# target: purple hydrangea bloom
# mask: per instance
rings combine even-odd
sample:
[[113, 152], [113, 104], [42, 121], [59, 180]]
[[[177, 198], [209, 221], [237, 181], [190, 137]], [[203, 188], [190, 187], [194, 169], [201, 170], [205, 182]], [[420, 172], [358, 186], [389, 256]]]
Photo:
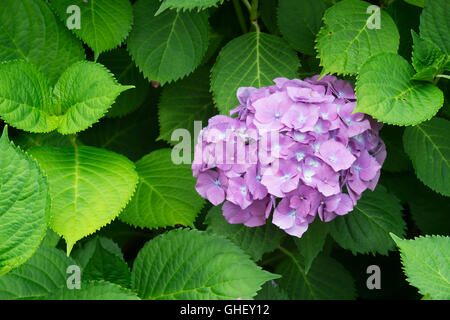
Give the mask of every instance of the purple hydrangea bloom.
[[367, 115], [354, 111], [357, 102], [352, 84], [328, 75], [319, 80], [317, 76], [303, 80], [280, 78], [274, 79], [274, 85], [261, 88], [244, 87], [238, 89], [237, 96], [240, 104], [230, 112], [231, 116], [218, 115], [210, 119], [207, 127], [200, 132], [194, 154], [193, 174], [197, 179], [196, 188], [200, 195], [215, 205], [222, 204], [223, 214], [228, 222], [253, 227], [265, 224], [270, 217], [272, 223], [291, 235], [301, 237], [316, 218], [326, 222], [351, 212], [366, 189], [374, 190], [378, 182], [382, 165], [386, 157], [385, 145], [378, 135], [382, 125]]

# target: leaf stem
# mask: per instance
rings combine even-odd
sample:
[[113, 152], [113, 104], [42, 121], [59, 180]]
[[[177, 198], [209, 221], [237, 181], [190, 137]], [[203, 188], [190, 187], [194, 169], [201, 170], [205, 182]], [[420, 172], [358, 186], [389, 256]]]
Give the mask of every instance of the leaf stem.
[[237, 17], [241, 28], [243, 32], [243, 33], [247, 33], [247, 27], [242, 9], [239, 3], [239, 0], [233, 0], [233, 4], [235, 11]]

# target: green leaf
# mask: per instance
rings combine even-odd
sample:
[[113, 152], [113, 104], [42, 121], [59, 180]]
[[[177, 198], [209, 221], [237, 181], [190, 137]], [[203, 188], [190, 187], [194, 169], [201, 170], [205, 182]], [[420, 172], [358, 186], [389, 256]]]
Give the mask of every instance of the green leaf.
[[236, 97], [236, 92], [239, 87], [253, 86], [257, 88], [273, 84], [273, 79], [280, 77], [294, 78], [298, 76], [297, 71], [300, 66], [299, 60], [295, 53], [282, 38], [259, 32], [251, 32], [232, 40], [225, 46], [222, 49], [211, 72], [211, 87], [216, 105], [222, 114], [227, 114], [230, 110], [238, 105], [238, 101]]
[[427, 67], [433, 66], [437, 67], [441, 67], [444, 62], [444, 58], [446, 60], [445, 54], [441, 50], [436, 44], [429, 40], [422, 38], [418, 35], [412, 30], [411, 31], [413, 40], [412, 65], [414, 66], [415, 70], [419, 72]]
[[450, 259], [450, 237], [433, 236], [419, 237], [412, 240], [405, 240], [401, 239], [392, 233], [391, 235], [400, 250], [402, 262], [407, 279], [410, 284], [418, 288], [419, 292], [423, 295], [428, 296], [433, 299], [444, 300], [450, 299], [450, 268], [447, 266]]
[[205, 221], [208, 226], [207, 231], [214, 234], [225, 236], [241, 248], [256, 261], [259, 261], [262, 257], [264, 253], [270, 252], [278, 248], [285, 233], [271, 223], [267, 223], [263, 226], [257, 227], [248, 227], [242, 224], [231, 224], [227, 222], [222, 214], [222, 210], [221, 207], [214, 207], [209, 211]]
[[[118, 83], [105, 67], [99, 64], [85, 61], [76, 63], [70, 67], [61, 75], [52, 92], [50, 85], [41, 72], [31, 64], [21, 60], [17, 60], [0, 64], [0, 116], [8, 123], [17, 128], [32, 132], [49, 132], [56, 129], [63, 134], [70, 134], [84, 130], [100, 119], [106, 112], [120, 93], [133, 87], [131, 86], [123, 86]], [[16, 90], [19, 86], [23, 90]]]
[[77, 61], [84, 60], [85, 54], [82, 45], [58, 20], [49, 8], [46, 2], [41, 0], [3, 0], [0, 9], [0, 61], [6, 61], [18, 59], [23, 59], [34, 64], [39, 70], [47, 76], [51, 84], [54, 84], [65, 69]]
[[421, 81], [426, 81], [431, 82], [433, 83], [436, 76], [436, 75], [440, 73], [439, 69], [435, 66], [428, 66], [430, 67], [426, 67], [420, 71], [413, 75], [412, 79], [414, 80]]
[[[164, 140], [173, 145], [178, 142], [170, 140], [173, 131], [180, 128], [188, 130], [195, 140], [194, 129], [194, 121], [202, 121], [202, 127], [207, 123], [208, 119], [214, 115], [216, 111], [213, 105], [212, 97], [209, 91], [209, 68], [201, 67], [187, 78], [176, 82], [165, 87], [163, 89], [158, 107], [159, 111], [160, 134], [158, 140]], [[190, 141], [193, 143], [196, 141]]]
[[384, 11], [379, 12], [381, 25], [379, 29], [369, 29], [368, 23], [371, 16], [367, 11], [368, 7], [372, 5], [368, 2], [357, 0], [343, 0], [330, 7], [325, 13], [323, 19], [325, 24], [321, 29], [317, 37], [317, 43], [316, 48], [323, 67], [322, 76], [328, 73], [347, 74], [356, 74], [364, 62], [370, 57], [379, 53], [387, 52], [396, 53], [399, 46], [399, 34], [396, 26], [391, 17]]
[[426, 3], [420, 18], [420, 33], [421, 37], [426, 38], [430, 40], [440, 47], [443, 52], [448, 55], [450, 54], [450, 40], [448, 36], [448, 33], [450, 29], [450, 17], [447, 12], [450, 12], [450, 2], [446, 0], [431, 0]]
[[288, 295], [290, 300], [351, 300], [356, 298], [356, 294], [354, 285], [354, 281], [348, 271], [339, 263], [335, 260], [326, 256], [319, 255], [314, 261], [309, 272], [306, 275], [304, 263], [301, 258], [284, 249], [283, 252], [289, 256], [276, 267], [275, 272], [279, 273], [282, 277], [278, 282], [280, 286]]
[[280, 288], [278, 284], [273, 280], [265, 283], [260, 290], [255, 298], [255, 300], [289, 300], [289, 298], [286, 292]]
[[6, 125], [0, 140], [0, 276], [21, 265], [32, 256], [45, 236], [49, 219], [50, 207], [49, 187], [47, 181], [37, 163], [33, 160], [19, 148], [9, 141]]
[[369, 253], [387, 255], [389, 250], [394, 249], [394, 244], [388, 233], [393, 232], [400, 235], [405, 235], [406, 224], [402, 218], [402, 208], [398, 199], [389, 193], [383, 186], [379, 185], [374, 192], [366, 191], [358, 202], [353, 211], [345, 216], [337, 217], [330, 224], [330, 233], [336, 242], [345, 249], [350, 250], [354, 253]]
[[74, 145], [74, 147], [64, 147], [60, 148], [48, 147], [34, 147], [28, 151], [36, 158], [44, 171], [48, 176], [52, 201], [50, 224], [51, 228], [66, 239], [68, 254], [77, 241], [111, 222], [127, 204], [134, 192], [138, 179], [134, 164], [123, 156], [106, 150], [91, 147]]
[[417, 7], [422, 7], [422, 9], [425, 5], [427, 0], [403, 0], [406, 2], [412, 5], [419, 6]]
[[182, 10], [189, 10], [196, 9], [198, 11], [214, 6], [216, 6], [223, 3], [224, 0], [160, 0], [162, 3], [155, 15], [159, 15], [162, 12], [168, 9], [176, 9], [177, 11]]
[[239, 248], [226, 239], [218, 236], [208, 234], [197, 230], [177, 229], [159, 236], [148, 242], [139, 253], [133, 265], [132, 278], [133, 287], [141, 298], [154, 300], [169, 299], [199, 300], [210, 299], [252, 299], [265, 281], [278, 278], [278, 276], [263, 270], [258, 266]]
[[100, 119], [112, 105], [121, 92], [133, 88], [133, 86], [124, 86], [120, 85], [109, 71], [99, 63], [85, 62], [76, 63], [65, 71], [58, 81], [54, 89], [55, 103], [58, 112], [63, 114], [60, 118], [58, 129], [59, 132], [65, 134], [72, 134], [84, 130]]
[[37, 299], [45, 297], [53, 291], [65, 286], [68, 275], [66, 271], [69, 266], [76, 265], [75, 261], [71, 258], [66, 256], [63, 251], [46, 246], [41, 246], [36, 252], [25, 264], [5, 275], [0, 277], [0, 300], [18, 300]]
[[411, 29], [412, 37], [414, 42], [412, 56], [412, 63], [417, 72], [413, 77], [414, 80], [420, 80], [433, 82], [436, 75], [444, 71], [445, 66], [449, 60], [448, 56], [445, 55], [438, 46], [431, 41], [420, 37]]
[[155, 17], [159, 4], [159, 0], [138, 0], [134, 5], [135, 23], [127, 42], [127, 47], [134, 61], [147, 79], [157, 81], [163, 84], [183, 77], [191, 73], [201, 62], [207, 50], [209, 35], [208, 13], [204, 11], [200, 13], [178, 12], [169, 10]]
[[122, 117], [138, 109], [146, 100], [150, 92], [150, 83], [144, 78], [142, 74], [131, 59], [126, 49], [120, 48], [104, 54], [99, 57], [99, 62], [105, 65], [115, 76], [119, 83], [124, 83], [134, 85], [135, 89], [126, 91], [120, 95], [106, 115], [108, 117]]
[[123, 42], [130, 32], [133, 21], [133, 12], [131, 4], [129, 0], [93, 0], [89, 1], [79, 0], [52, 0], [51, 5], [57, 14], [65, 24], [70, 16], [66, 11], [70, 6], [75, 5], [80, 8], [80, 29], [75, 28], [71, 30], [92, 49], [97, 57], [103, 52], [116, 48]]
[[86, 283], [83, 283], [81, 289], [75, 289], [71, 290], [64, 287], [58, 289], [54, 291], [49, 295], [45, 297], [45, 300], [140, 300], [135, 293], [116, 284], [111, 283], [103, 281], [90, 281]]
[[450, 121], [440, 118], [434, 118], [434, 119], [406, 129], [403, 137], [404, 147], [406, 152], [412, 161], [417, 177], [426, 185], [433, 190], [446, 196], [450, 196]]
[[316, 35], [321, 27], [322, 21], [322, 17], [326, 9], [326, 5], [320, 0], [311, 1], [309, 0], [280, 0], [278, 8], [278, 25], [283, 36], [297, 51], [309, 55], [315, 55], [315, 51], [314, 47]]
[[[355, 111], [368, 114], [381, 121], [389, 124], [402, 125], [414, 125], [427, 120], [434, 116], [442, 106], [443, 102], [443, 92], [433, 85], [410, 80], [414, 74], [414, 70], [405, 59], [396, 54], [388, 53], [383, 53], [368, 59], [361, 68], [356, 85], [356, 94], [358, 101]], [[396, 73], [391, 71], [396, 69]]]
[[117, 284], [124, 287], [130, 287], [131, 273], [126, 262], [124, 260], [122, 252], [118, 245], [111, 240], [107, 238], [96, 236], [96, 237], [80, 246], [73, 251], [72, 257], [79, 262], [83, 273], [83, 280], [102, 280]]
[[[52, 94], [50, 85], [47, 79], [34, 65], [22, 60], [15, 60], [0, 64], [0, 115], [3, 120], [16, 128], [33, 132], [47, 132], [55, 130], [58, 126], [58, 118], [52, 107]], [[21, 87], [21, 91], [16, 89]]]
[[139, 175], [139, 183], [137, 187], [135, 195], [120, 216], [120, 220], [135, 226], [150, 228], [157, 228], [178, 225], [193, 226], [193, 223], [204, 203], [204, 199], [199, 196], [195, 189], [195, 178], [192, 177], [192, 172], [190, 166], [185, 164], [176, 165], [172, 162], [170, 149], [164, 148], [152, 152], [136, 162], [136, 169]]
[[319, 220], [309, 225], [307, 232], [305, 232], [301, 238], [295, 238], [294, 240], [300, 254], [303, 256], [304, 260], [305, 273], [306, 275], [309, 271], [313, 262], [317, 256], [322, 250], [324, 246], [326, 238], [328, 234], [328, 224], [324, 223]]

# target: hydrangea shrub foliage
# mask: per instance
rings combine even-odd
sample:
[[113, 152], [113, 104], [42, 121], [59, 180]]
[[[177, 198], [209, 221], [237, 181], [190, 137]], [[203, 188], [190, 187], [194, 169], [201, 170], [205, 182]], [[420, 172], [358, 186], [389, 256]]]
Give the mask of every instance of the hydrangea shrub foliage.
[[[450, 103], [450, 2], [446, 0], [313, 0], [2, 0], [0, 7], [0, 289], [0, 299], [104, 299], [108, 300], [169, 299], [369, 299], [373, 298], [450, 299]], [[381, 273], [381, 285], [374, 282], [373, 269]]]

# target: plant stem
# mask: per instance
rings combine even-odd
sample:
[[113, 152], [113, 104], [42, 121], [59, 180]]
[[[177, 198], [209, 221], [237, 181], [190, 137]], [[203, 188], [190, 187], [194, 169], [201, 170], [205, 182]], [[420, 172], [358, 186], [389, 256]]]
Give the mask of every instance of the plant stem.
[[255, 30], [256, 32], [260, 32], [260, 29], [258, 23], [258, 8], [259, 0], [253, 0], [252, 3], [250, 11], [250, 19], [252, 26]]
[[247, 1], [249, 0], [242, 0], [242, 1], [249, 11], [250, 13], [251, 9], [251, 6], [249, 2]]
[[450, 76], [449, 75], [439, 74], [435, 76], [437, 77], [435, 78], [441, 78], [450, 79]]
[[258, 8], [259, 0], [253, 0], [252, 3], [250, 10], [250, 20], [257, 20], [258, 18]]
[[233, 4], [238, 20], [243, 33], [247, 33], [247, 27], [244, 16], [242, 10], [242, 9], [239, 3], [239, 0], [233, 0]]

